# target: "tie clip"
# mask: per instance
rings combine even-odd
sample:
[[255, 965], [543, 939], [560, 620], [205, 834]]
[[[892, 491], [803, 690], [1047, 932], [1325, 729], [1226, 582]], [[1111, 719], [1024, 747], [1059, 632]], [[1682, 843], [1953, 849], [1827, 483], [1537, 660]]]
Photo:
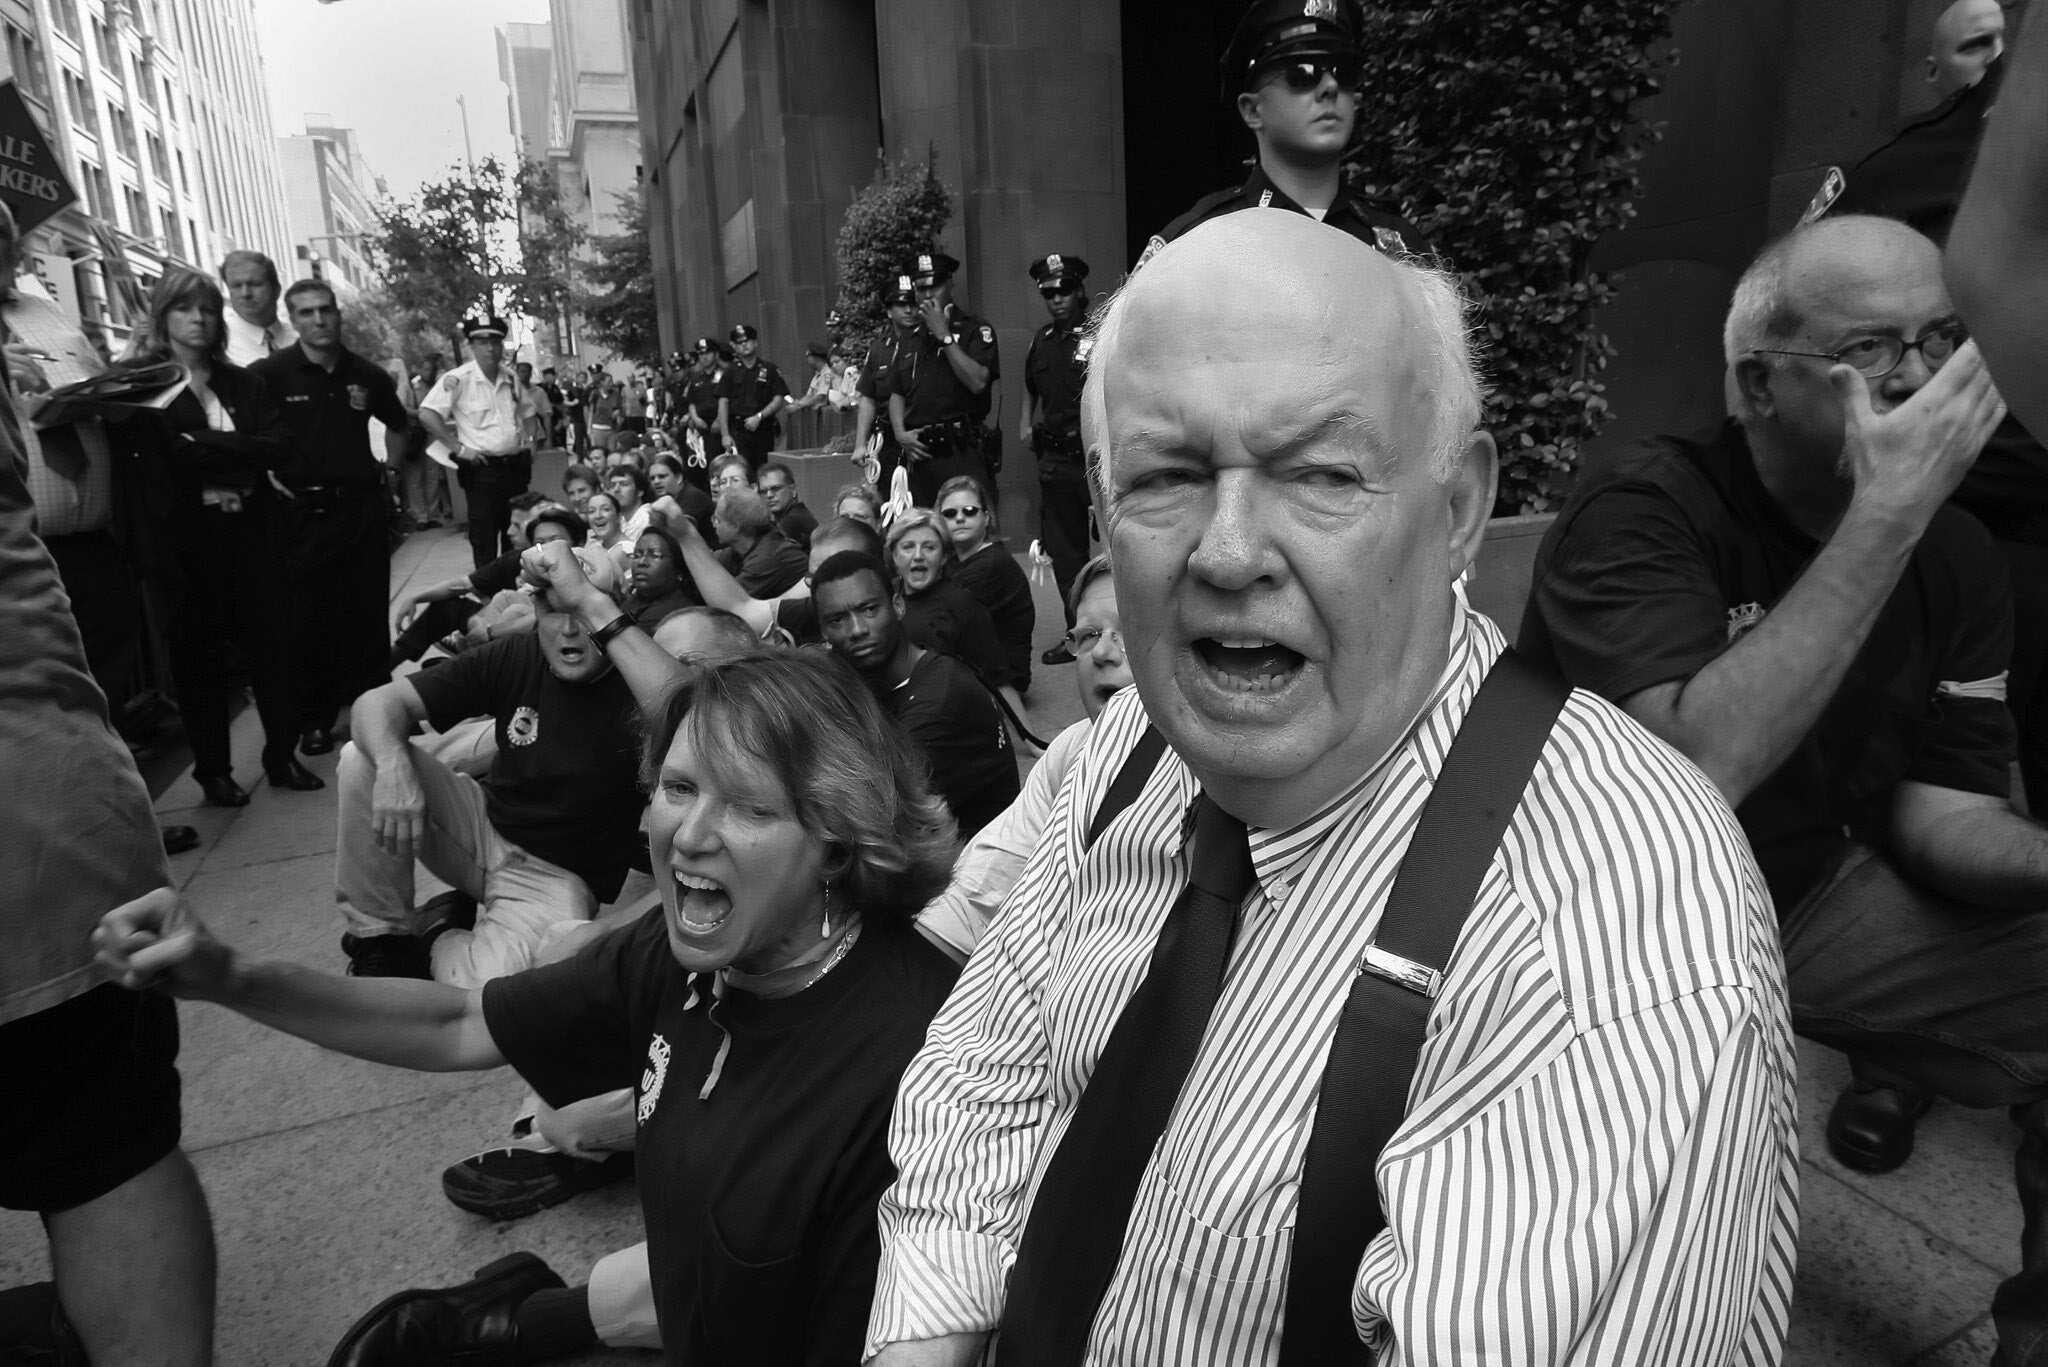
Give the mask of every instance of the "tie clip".
[[1364, 950], [1362, 967], [1365, 971], [1431, 999], [1438, 995], [1442, 984], [1442, 973], [1438, 970], [1394, 954], [1370, 943]]

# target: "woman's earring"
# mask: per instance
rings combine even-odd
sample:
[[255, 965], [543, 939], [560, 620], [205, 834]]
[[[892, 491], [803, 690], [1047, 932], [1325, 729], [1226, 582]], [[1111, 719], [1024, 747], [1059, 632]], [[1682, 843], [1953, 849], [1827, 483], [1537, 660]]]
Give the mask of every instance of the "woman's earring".
[[824, 912], [821, 931], [821, 939], [829, 939], [831, 935], [830, 902], [830, 884], [827, 880], [823, 885], [824, 893]]

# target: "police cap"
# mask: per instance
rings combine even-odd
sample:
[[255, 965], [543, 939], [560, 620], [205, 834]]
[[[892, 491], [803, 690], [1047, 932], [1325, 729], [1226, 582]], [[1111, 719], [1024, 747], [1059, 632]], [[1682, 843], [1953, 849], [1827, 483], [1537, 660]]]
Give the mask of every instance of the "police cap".
[[885, 292], [884, 299], [885, 305], [907, 304], [915, 304], [915, 288], [911, 276], [907, 274], [899, 274], [895, 279], [894, 285]]
[[950, 279], [958, 271], [960, 262], [941, 251], [916, 255], [909, 264], [909, 275], [913, 285], [922, 287], [935, 285]]
[[492, 337], [502, 339], [509, 335], [509, 324], [501, 316], [482, 310], [473, 310], [463, 318], [461, 326], [465, 338]]
[[1317, 57], [1359, 60], [1362, 56], [1354, 0], [1252, 0], [1233, 35], [1222, 62], [1223, 97], [1228, 100], [1250, 88], [1255, 74], [1284, 62]]
[[730, 340], [736, 344], [743, 341], [756, 340], [759, 332], [753, 326], [745, 324], [736, 324], [730, 329], [729, 336]]
[[1089, 267], [1083, 259], [1075, 256], [1053, 253], [1031, 263], [1029, 273], [1041, 288], [1083, 284], [1089, 273]]

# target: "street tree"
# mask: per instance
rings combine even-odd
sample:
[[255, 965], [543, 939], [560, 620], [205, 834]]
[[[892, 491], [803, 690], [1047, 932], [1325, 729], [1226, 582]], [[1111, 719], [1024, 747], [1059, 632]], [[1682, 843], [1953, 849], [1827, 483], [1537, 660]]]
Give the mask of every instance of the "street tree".
[[594, 235], [590, 240], [591, 256], [579, 264], [581, 273], [591, 288], [579, 297], [586, 330], [591, 336], [621, 356], [637, 362], [658, 362], [660, 345], [654, 276], [645, 205], [639, 192], [618, 194], [616, 215], [619, 233]]

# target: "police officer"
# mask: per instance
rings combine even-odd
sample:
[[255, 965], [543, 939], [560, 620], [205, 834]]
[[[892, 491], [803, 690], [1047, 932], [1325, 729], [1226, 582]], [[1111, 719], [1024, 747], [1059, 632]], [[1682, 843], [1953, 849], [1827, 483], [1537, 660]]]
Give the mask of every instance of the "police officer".
[[985, 320], [964, 313], [953, 301], [952, 280], [960, 265], [953, 257], [936, 252], [918, 255], [908, 272], [917, 297], [920, 329], [900, 351], [885, 382], [893, 430], [909, 470], [910, 490], [918, 506], [932, 507], [940, 484], [958, 475], [974, 475], [993, 496], [994, 483], [984, 449], [984, 424], [992, 403], [991, 388], [1001, 374], [994, 328]]
[[915, 288], [909, 274], [899, 274], [884, 301], [888, 318], [888, 329], [868, 347], [855, 389], [858, 397], [852, 458], [857, 462], [864, 461], [872, 432], [880, 435], [878, 489], [886, 497], [901, 456], [891, 421], [876, 422], [878, 416], [886, 417], [887, 393], [884, 385], [900, 354], [915, 344], [920, 328]]
[[686, 477], [701, 488], [708, 489], [708, 464], [726, 449], [720, 427], [720, 410], [725, 384], [723, 346], [707, 336], [696, 342], [690, 371], [684, 386], [682, 425], [686, 431], [696, 433], [702, 442], [706, 458], [705, 468], [686, 462]]
[[495, 313], [475, 312], [463, 320], [470, 360], [443, 375], [419, 404], [419, 420], [433, 438], [451, 450], [459, 482], [469, 499], [468, 533], [475, 565], [478, 569], [512, 547], [508, 537], [511, 499], [529, 488], [538, 411], [532, 396], [503, 362], [509, 324]]
[[[1086, 350], [1081, 328], [1088, 312], [1087, 263], [1076, 256], [1054, 253], [1030, 263], [1029, 270], [1051, 319], [1034, 334], [1025, 364], [1026, 399], [1020, 434], [1021, 443], [1036, 455], [1040, 485], [1040, 541], [1050, 560], [1062, 603], [1069, 601], [1072, 582], [1089, 557], [1091, 504], [1080, 430], [1080, 399], [1085, 373]], [[1040, 657], [1047, 666], [1071, 663], [1074, 659], [1063, 639]]]
[[403, 457], [411, 418], [387, 372], [344, 346], [337, 297], [326, 283], [311, 279], [296, 281], [284, 294], [285, 309], [297, 341], [250, 366], [279, 403], [294, 455], [283, 478], [292, 495], [285, 506], [296, 671], [299, 685], [301, 749], [309, 755], [332, 751], [336, 716], [362, 693], [389, 681], [389, 550], [384, 469], [369, 447], [369, 422], [373, 417], [385, 425], [385, 454], [394, 468]]
[[774, 447], [780, 429], [776, 416], [789, 402], [790, 390], [778, 367], [758, 355], [758, 331], [750, 325], [738, 324], [728, 333], [735, 352], [733, 363], [726, 368], [718, 421], [727, 443], [746, 458], [751, 473], [755, 473]]
[[1414, 226], [1391, 204], [1358, 195], [1344, 184], [1340, 163], [1354, 131], [1364, 67], [1354, 0], [1253, 0], [1235, 32], [1222, 61], [1223, 95], [1234, 103], [1258, 145], [1257, 165], [1244, 185], [1207, 196], [1149, 241], [1139, 265], [1163, 246], [1207, 219], [1249, 208], [1270, 207], [1310, 214], [1386, 253], [1426, 254], [1429, 249]]

